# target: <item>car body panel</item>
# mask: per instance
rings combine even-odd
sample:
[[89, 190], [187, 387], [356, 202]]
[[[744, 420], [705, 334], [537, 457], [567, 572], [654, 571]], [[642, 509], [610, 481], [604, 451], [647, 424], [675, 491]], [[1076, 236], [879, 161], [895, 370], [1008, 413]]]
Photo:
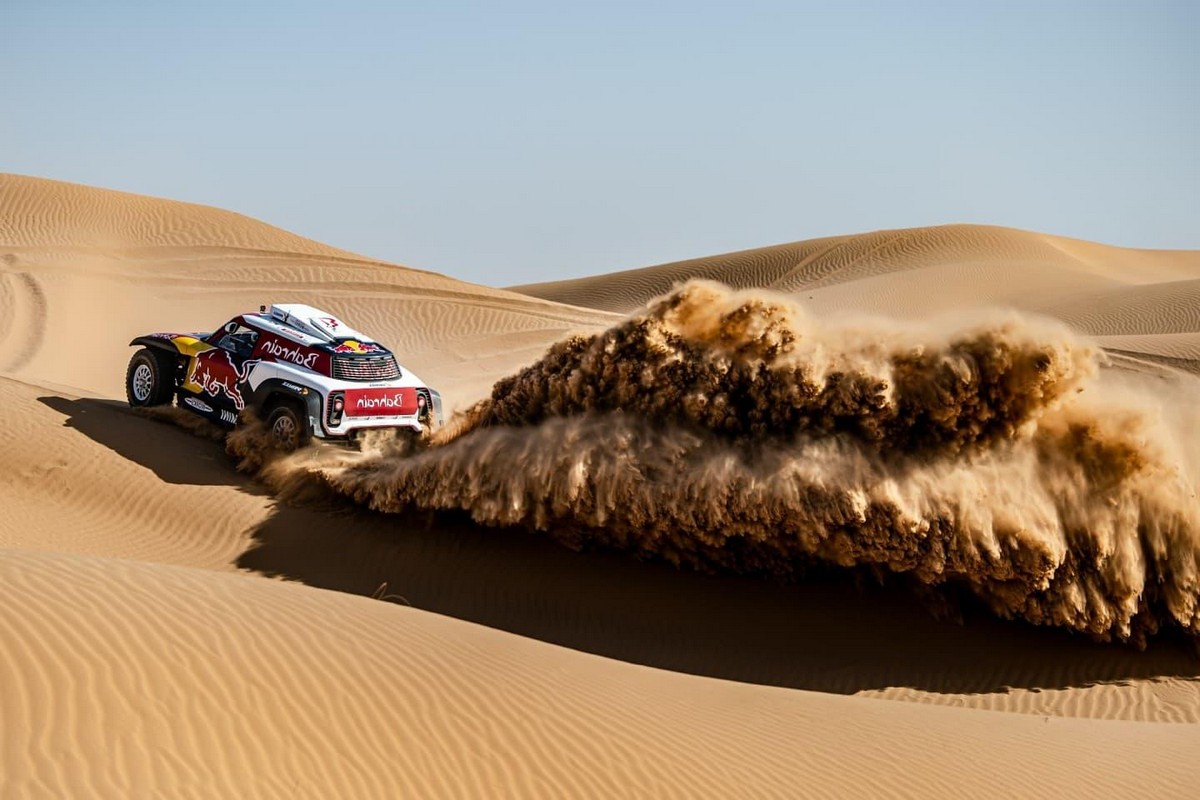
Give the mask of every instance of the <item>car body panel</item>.
[[[180, 406], [226, 425], [235, 424], [248, 407], [262, 411], [274, 398], [285, 397], [304, 407], [312, 433], [319, 438], [344, 438], [363, 428], [402, 427], [417, 430], [442, 425], [441, 396], [397, 363], [390, 350], [329, 314], [302, 304], [273, 305], [270, 311], [238, 315], [212, 333], [159, 333], [138, 337], [130, 343], [170, 350], [183, 358], [177, 390]], [[382, 367], [398, 375], [384, 380], [349, 380], [332, 377], [335, 359], [347, 359], [352, 378]], [[341, 411], [334, 413], [339, 400]]]

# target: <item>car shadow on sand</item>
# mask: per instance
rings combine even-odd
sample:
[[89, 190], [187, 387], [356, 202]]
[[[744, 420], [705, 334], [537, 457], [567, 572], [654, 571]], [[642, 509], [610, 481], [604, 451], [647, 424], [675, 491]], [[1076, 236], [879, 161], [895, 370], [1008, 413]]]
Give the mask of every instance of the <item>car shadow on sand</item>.
[[[1100, 644], [1078, 634], [996, 619], [966, 597], [931, 603], [899, 586], [880, 586], [863, 574], [828, 572], [790, 584], [754, 577], [705, 575], [612, 552], [575, 552], [528, 530], [482, 527], [461, 513], [378, 514], [335, 499], [302, 504], [277, 502], [272, 516], [252, 531], [253, 545], [237, 559], [237, 566], [263, 575], [291, 579], [316, 587], [368, 596], [389, 596], [422, 609], [603, 656], [665, 669], [732, 680], [835, 693], [904, 687], [936, 693], [992, 693], [1018, 689], [1056, 689], [1144, 680], [1200, 678], [1200, 663], [1193, 640], [1181, 634], [1160, 636], [1144, 652], [1128, 646]], [[167, 424], [132, 414], [119, 403], [46, 397], [41, 402], [67, 416], [66, 425], [153, 471], [168, 484], [226, 484], [254, 494], [264, 494], [264, 487], [238, 474], [220, 445]]]
[[[65, 426], [76, 430], [127, 459], [151, 470], [164, 482], [174, 484], [236, 486], [254, 494], [267, 494], [266, 489], [233, 469], [221, 443], [201, 437], [190, 431], [173, 424], [164, 424], [136, 413], [124, 402], [89, 398], [71, 399], [55, 396], [38, 397], [39, 402], [65, 416]], [[195, 417], [197, 424], [206, 424], [199, 417]], [[187, 452], [187, 458], [180, 458], [181, 452]]]

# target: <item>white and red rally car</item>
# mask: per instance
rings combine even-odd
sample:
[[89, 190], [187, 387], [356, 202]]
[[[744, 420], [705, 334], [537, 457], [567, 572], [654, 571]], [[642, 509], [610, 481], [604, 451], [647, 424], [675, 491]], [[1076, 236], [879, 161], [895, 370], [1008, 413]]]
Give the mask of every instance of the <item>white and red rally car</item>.
[[313, 438], [348, 440], [364, 429], [392, 428], [416, 431], [442, 425], [441, 396], [399, 365], [394, 355], [386, 348], [323, 311], [301, 304], [277, 304], [235, 317], [213, 333], [157, 333], [135, 338], [130, 344], [144, 346], [130, 359], [126, 379], [127, 398], [131, 406], [165, 405], [177, 398], [180, 406], [222, 424], [233, 427], [248, 407], [265, 420], [278, 447], [291, 451]]

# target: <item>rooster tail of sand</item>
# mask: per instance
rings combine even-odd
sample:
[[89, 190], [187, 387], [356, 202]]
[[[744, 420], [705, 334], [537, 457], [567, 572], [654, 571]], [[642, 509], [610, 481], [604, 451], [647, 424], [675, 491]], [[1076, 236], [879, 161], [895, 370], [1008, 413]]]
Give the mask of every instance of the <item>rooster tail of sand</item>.
[[1079, 630], [1105, 639], [1140, 640], [1167, 625], [1200, 631], [1195, 431], [1200, 420], [1182, 386], [1157, 377], [1136, 382], [1099, 370], [1100, 351], [1059, 324], [1010, 313], [926, 323], [866, 321], [838, 326], [817, 320], [791, 300], [760, 291], [732, 291], [718, 284], [691, 281], [605, 332], [563, 340], [417, 449], [378, 436], [356, 452], [329, 448], [283, 458], [262, 458], [261, 431], [251, 425], [229, 439], [228, 446], [271, 485], [292, 495], [318, 485], [380, 510], [462, 509], [481, 523], [537, 528], [573, 547], [600, 544], [710, 570], [788, 574], [812, 562], [904, 572], [929, 585], [965, 585], [999, 615]]

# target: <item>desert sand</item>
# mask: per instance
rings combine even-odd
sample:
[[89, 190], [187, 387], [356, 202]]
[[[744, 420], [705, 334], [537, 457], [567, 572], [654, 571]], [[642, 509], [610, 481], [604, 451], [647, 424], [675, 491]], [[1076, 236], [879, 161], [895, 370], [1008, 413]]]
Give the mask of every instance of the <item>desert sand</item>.
[[[130, 338], [157, 330], [202, 330], [262, 303], [290, 301], [325, 307], [387, 344], [461, 411], [568, 335], [597, 335], [687, 279], [702, 278], [799, 302], [819, 325], [886, 317], [890, 329], [950, 311], [969, 322], [997, 306], [1059, 321], [1077, 336], [1062, 365], [1095, 343], [1104, 375], [1185, 394], [1200, 363], [1200, 253], [1132, 250], [1003, 228], [948, 226], [821, 239], [556, 283], [496, 290], [338, 250], [228, 211], [36, 178], [0, 175], [0, 517], [0, 797], [828, 796], [1186, 796], [1200, 780], [1200, 659], [1193, 634], [1178, 619], [1142, 643], [1100, 642], [1067, 625], [999, 618], [984, 605], [829, 570], [792, 580], [675, 568], [663, 558], [638, 559], [620, 547], [563, 548], [559, 531], [479, 524], [475, 508], [378, 513], [337, 497], [279, 497], [269, 476], [241, 474], [222, 443], [177, 425], [132, 413], [121, 399]], [[1188, 543], [1195, 477], [1180, 466], [1173, 477], [1192, 489], [1171, 529]], [[1196, 550], [1172, 550], [1181, 571]]]

